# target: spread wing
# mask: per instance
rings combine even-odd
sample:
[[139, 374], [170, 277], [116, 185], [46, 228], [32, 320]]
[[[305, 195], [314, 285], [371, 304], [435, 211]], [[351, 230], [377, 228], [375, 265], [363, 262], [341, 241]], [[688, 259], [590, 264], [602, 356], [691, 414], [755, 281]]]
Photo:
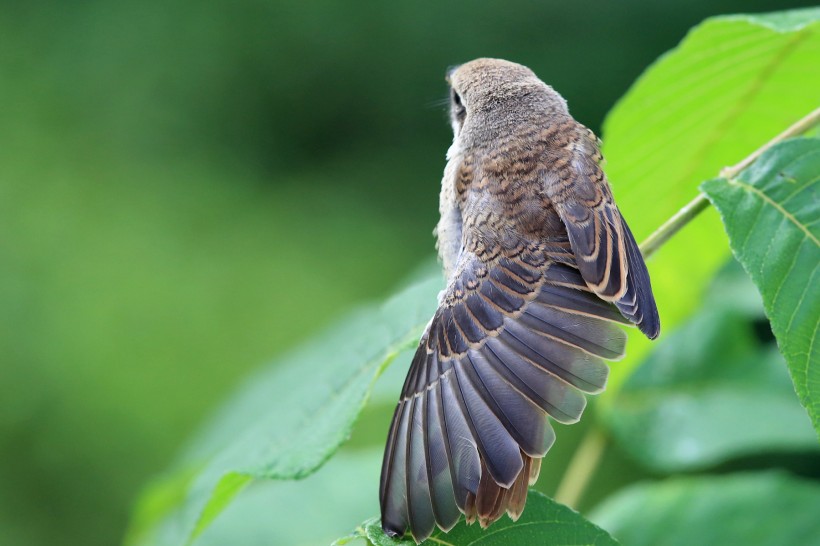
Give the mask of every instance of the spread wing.
[[[585, 406], [584, 394], [603, 390], [609, 370], [603, 360], [622, 357], [626, 336], [616, 323], [634, 323], [651, 338], [658, 336], [659, 320], [646, 268], [634, 238], [615, 205], [599, 163], [601, 158], [593, 134], [573, 121], [542, 144], [545, 155], [544, 207], [552, 206], [561, 218], [534, 242], [514, 250], [483, 249], [480, 258], [463, 245], [441, 304], [420, 342], [395, 411], [384, 456], [380, 488], [382, 527], [391, 535], [401, 535], [408, 529], [418, 542], [428, 537], [436, 526], [448, 531], [462, 514], [485, 527], [506, 512], [515, 520], [524, 508], [528, 486], [538, 475], [541, 460], [555, 439], [548, 417], [562, 423], [577, 422]], [[491, 190], [514, 202], [526, 186], [506, 186], [502, 178]], [[503, 173], [515, 165], [499, 165]]]
[[659, 335], [660, 323], [646, 266], [635, 239], [614, 202], [600, 163], [602, 158], [594, 134], [577, 123], [575, 137], [563, 150], [567, 155], [564, 168], [550, 173], [555, 179], [548, 184], [553, 190], [550, 197], [567, 230], [578, 268], [587, 284], [598, 296], [614, 303], [623, 314], [652, 340]]
[[418, 543], [430, 535], [436, 525], [448, 531], [464, 512], [469, 522], [477, 519], [484, 527], [506, 512], [515, 520], [526, 502], [527, 486], [537, 478], [541, 460], [555, 440], [548, 416], [562, 423], [577, 422], [586, 404], [583, 394], [602, 391], [609, 371], [603, 360], [621, 358], [626, 335], [615, 323], [626, 322], [616, 307], [595, 295], [578, 268], [554, 262], [546, 245], [530, 245], [514, 255], [499, 255], [489, 261], [463, 252], [441, 305], [422, 338], [406, 380], [392, 422], [384, 457], [380, 488], [382, 526], [388, 534], [402, 535], [408, 527]]

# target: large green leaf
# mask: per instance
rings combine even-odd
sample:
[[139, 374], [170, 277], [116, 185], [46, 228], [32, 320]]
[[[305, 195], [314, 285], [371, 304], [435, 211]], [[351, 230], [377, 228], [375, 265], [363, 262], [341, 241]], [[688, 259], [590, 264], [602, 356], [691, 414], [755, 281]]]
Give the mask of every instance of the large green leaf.
[[820, 194], [820, 139], [804, 138], [784, 142], [772, 148], [736, 178], [710, 180], [702, 186], [723, 219], [733, 251], [759, 289], [781, 351], [786, 358], [795, 388], [816, 429], [820, 432], [820, 343], [816, 343], [820, 321]]
[[[640, 242], [675, 212], [697, 195], [699, 182], [715, 177], [724, 166], [735, 164], [817, 106], [820, 89], [820, 70], [816, 70], [820, 51], [820, 8], [763, 15], [738, 15], [712, 18], [692, 29], [679, 46], [662, 57], [641, 76], [605, 120], [603, 136], [607, 170], [619, 206]], [[650, 260], [649, 268], [662, 320], [662, 332], [668, 332], [697, 308], [709, 279], [730, 254], [716, 214], [709, 209], [689, 225]], [[649, 347], [649, 342], [636, 331], [631, 332], [627, 359], [613, 366], [609, 387], [603, 398], [608, 401]]]
[[[421, 543], [428, 546], [437, 545], [462, 546], [507, 546], [539, 544], [544, 546], [559, 545], [617, 545], [616, 541], [604, 531], [585, 519], [581, 515], [534, 490], [530, 490], [526, 509], [518, 521], [514, 522], [505, 517], [486, 530], [482, 529], [478, 524], [468, 525], [462, 520], [449, 533], [445, 534], [438, 530], [427, 540]], [[411, 546], [415, 544], [411, 539], [397, 540], [386, 536], [382, 531], [378, 519], [373, 518], [364, 523], [357, 534], [365, 537], [376, 546]]]
[[671, 479], [663, 482], [632, 486], [608, 499], [592, 513], [592, 519], [625, 544], [636, 546], [742, 545], [747, 546], [772, 546], [820, 544], [820, 520], [817, 516], [820, 499], [820, 486], [813, 482], [802, 481], [781, 473], [767, 473]]
[[306, 346], [256, 374], [216, 416], [172, 472], [164, 479], [150, 487], [140, 501], [127, 541], [133, 544], [178, 545], [188, 543], [209, 525], [241, 489], [254, 479], [301, 479], [317, 470], [348, 436], [376, 377], [401, 349], [416, 342], [426, 321], [432, 316], [441, 282], [437, 275], [405, 290], [381, 306], [363, 309], [345, 318]]
[[625, 382], [613, 401], [612, 411], [607, 413], [606, 420], [612, 433], [622, 448], [650, 469], [665, 472], [677, 471], [707, 466], [736, 456], [762, 452], [817, 449], [816, 435], [796, 397], [781, 356], [773, 342], [763, 342], [755, 332], [755, 322], [765, 321], [762, 304], [754, 286], [737, 263], [721, 273], [716, 285], [709, 292], [709, 306], [662, 342]]

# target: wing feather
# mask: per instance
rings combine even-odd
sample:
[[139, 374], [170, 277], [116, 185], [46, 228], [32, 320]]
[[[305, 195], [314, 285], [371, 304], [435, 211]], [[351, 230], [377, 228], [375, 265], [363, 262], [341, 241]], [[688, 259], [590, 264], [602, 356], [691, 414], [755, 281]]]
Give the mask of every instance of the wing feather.
[[578, 125], [575, 140], [563, 151], [571, 157], [565, 169], [559, 174], [560, 184], [554, 184], [549, 193], [555, 208], [566, 228], [578, 269], [589, 288], [602, 299], [615, 303], [620, 312], [652, 340], [659, 334], [660, 324], [647, 269], [637, 244], [628, 226], [614, 202], [607, 182], [599, 162], [600, 156], [596, 140], [590, 131]]
[[453, 479], [454, 472], [450, 463], [450, 450], [448, 445], [441, 403], [440, 383], [434, 383], [425, 395], [425, 408], [426, 426], [424, 430], [428, 464], [427, 468], [432, 507], [436, 522], [446, 531], [456, 524], [461, 514], [456, 499], [456, 491]]
[[465, 256], [459, 267], [460, 274], [449, 287], [416, 352], [393, 419], [385, 453], [381, 487], [383, 526], [387, 532], [398, 536], [408, 529], [418, 542], [429, 536], [435, 525], [449, 530], [461, 514], [486, 526], [506, 512], [517, 518], [526, 502], [526, 489], [540, 467], [537, 461], [547, 453], [556, 438], [548, 417], [564, 424], [578, 421], [586, 404], [583, 392], [599, 392], [605, 385], [608, 369], [601, 358], [621, 357], [625, 338], [617, 324], [624, 321], [617, 309], [591, 292], [577, 269], [547, 261], [547, 247], [500, 258], [488, 264], [474, 256]]

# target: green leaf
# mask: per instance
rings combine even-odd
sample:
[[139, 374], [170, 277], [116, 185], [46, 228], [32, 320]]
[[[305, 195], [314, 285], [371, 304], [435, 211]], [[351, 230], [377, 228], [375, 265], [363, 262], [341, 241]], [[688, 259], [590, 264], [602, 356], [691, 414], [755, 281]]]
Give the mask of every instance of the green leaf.
[[[244, 387], [221, 409], [168, 476], [148, 489], [138, 504], [137, 515], [125, 541], [130, 544], [179, 545], [189, 543], [211, 524], [242, 488], [256, 479], [292, 480], [305, 477], [316, 471], [348, 437], [377, 376], [404, 347], [414, 345], [434, 310], [441, 281], [437, 274], [408, 288], [381, 306], [365, 308], [348, 316], [305, 346], [252, 376]], [[182, 495], [179, 484], [187, 485]]]
[[781, 351], [785, 358], [801, 403], [805, 406], [816, 430], [820, 433], [820, 343], [816, 343], [820, 321], [820, 212], [820, 197], [818, 190], [820, 167], [820, 139], [803, 138], [784, 142], [770, 149], [734, 180], [716, 179], [703, 183], [703, 190], [721, 214], [734, 254], [752, 278], [763, 298], [765, 309]]
[[[474, 546], [472, 545], [493, 546], [528, 545], [537, 544], [545, 546], [556, 545], [617, 545], [616, 541], [604, 531], [585, 519], [581, 515], [534, 490], [530, 490], [527, 506], [519, 520], [514, 523], [507, 517], [495, 523], [489, 529], [483, 530], [478, 524], [468, 525], [462, 520], [448, 533], [442, 533], [439, 529], [422, 545]], [[415, 544], [412, 539], [398, 540], [390, 538], [383, 533], [378, 519], [374, 518], [363, 524], [359, 534], [376, 546], [411, 546]]]
[[779, 473], [767, 473], [675, 479], [654, 483], [632, 486], [608, 499], [592, 513], [592, 519], [624, 543], [633, 546], [663, 546], [718, 545], [771, 546], [820, 544], [820, 520], [817, 516], [820, 487], [816, 483], [804, 481]]
[[[698, 193], [699, 182], [715, 177], [724, 166], [735, 164], [817, 106], [820, 95], [820, 72], [816, 69], [820, 51], [820, 8], [761, 15], [740, 15], [710, 18], [690, 31], [680, 45], [663, 56], [640, 77], [606, 119], [603, 134], [606, 168], [618, 204], [639, 242], [645, 238]], [[669, 332], [698, 307], [709, 280], [730, 254], [716, 213], [709, 209], [677, 235], [651, 259], [648, 263], [662, 321], [662, 332]], [[609, 387], [603, 397], [607, 403], [651, 345], [638, 331], [631, 331], [627, 359], [613, 366]]]
[[[378, 510], [378, 489], [379, 471], [383, 452], [380, 447], [354, 451], [344, 448], [316, 472], [303, 480], [259, 480], [250, 485], [194, 542], [194, 546], [256, 545], [286, 545], [291, 546], [326, 545], [350, 529], [352, 522], [360, 521]], [[349, 541], [357, 537], [351, 534]]]
[[762, 303], [754, 287], [740, 268], [737, 264], [723, 272], [709, 294], [709, 305], [688, 323], [662, 341], [625, 383], [613, 401], [612, 410], [605, 416], [608, 426], [621, 448], [652, 470], [670, 472], [704, 467], [739, 456], [762, 452], [816, 450], [818, 446], [811, 424], [795, 395], [781, 356], [773, 343], [764, 343], [756, 337], [754, 320], [764, 320]]

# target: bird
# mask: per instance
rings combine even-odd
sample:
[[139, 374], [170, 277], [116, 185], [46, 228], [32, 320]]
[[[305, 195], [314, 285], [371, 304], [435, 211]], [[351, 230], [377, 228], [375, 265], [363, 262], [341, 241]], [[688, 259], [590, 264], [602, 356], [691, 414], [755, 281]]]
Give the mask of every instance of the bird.
[[627, 334], [619, 325], [636, 325], [650, 340], [659, 336], [660, 322], [647, 268], [638, 246], [615, 201], [603, 170], [600, 142], [593, 132], [571, 117], [565, 99], [524, 65], [499, 59], [479, 58], [448, 70], [450, 120], [454, 134], [442, 180], [435, 237], [447, 284], [438, 297], [438, 308], [423, 333], [411, 363], [389, 430], [380, 479], [381, 527], [389, 537], [409, 534], [419, 544], [438, 527], [447, 533], [462, 517], [485, 528], [506, 513], [515, 521], [525, 508], [528, 487], [538, 478], [541, 461], [556, 439], [549, 420], [564, 424], [578, 422], [587, 402], [584, 393], [593, 394], [604, 390], [609, 369], [605, 361], [622, 358]]

